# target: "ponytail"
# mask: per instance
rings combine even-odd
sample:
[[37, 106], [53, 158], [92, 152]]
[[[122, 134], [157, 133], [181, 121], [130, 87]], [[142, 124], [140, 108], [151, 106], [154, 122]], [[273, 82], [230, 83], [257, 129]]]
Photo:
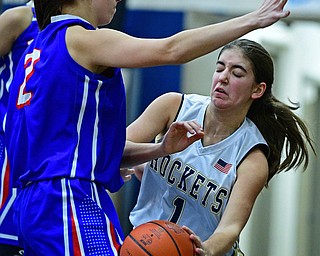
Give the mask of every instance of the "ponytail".
[[307, 168], [309, 160], [308, 144], [311, 148], [315, 155], [316, 154], [314, 146], [308, 130], [305, 124], [293, 111], [299, 109], [299, 104], [291, 102], [291, 106], [285, 104], [274, 97], [272, 93], [272, 86], [274, 79], [274, 70], [272, 58], [268, 52], [259, 44], [253, 41], [245, 39], [239, 39], [230, 43], [223, 47], [219, 55], [226, 49], [235, 48], [240, 49], [244, 56], [251, 63], [256, 83], [264, 82], [267, 86], [264, 94], [261, 98], [254, 100], [247, 114], [247, 115], [256, 125], [268, 143], [270, 151], [267, 157], [269, 169], [268, 183], [275, 174], [295, 168], [304, 163], [303, 168]]
[[[309, 143], [314, 153], [315, 151], [314, 146], [308, 130], [305, 124], [293, 111], [299, 109], [299, 104], [291, 102], [292, 106], [287, 105], [276, 99], [274, 96], [270, 95], [270, 96], [261, 101], [255, 101], [251, 106], [247, 115], [257, 126], [269, 145], [270, 151], [268, 158], [269, 172], [268, 183], [274, 175], [283, 171], [287, 171], [293, 168], [296, 168], [304, 163], [303, 168], [306, 169], [309, 162], [309, 155], [307, 145]], [[284, 154], [284, 158], [281, 162], [282, 154]]]

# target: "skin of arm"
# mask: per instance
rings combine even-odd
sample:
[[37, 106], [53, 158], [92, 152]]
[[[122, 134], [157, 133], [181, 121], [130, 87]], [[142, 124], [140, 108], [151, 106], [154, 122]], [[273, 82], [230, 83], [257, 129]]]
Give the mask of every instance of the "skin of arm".
[[22, 7], [17, 7], [9, 9], [4, 12], [0, 15], [0, 33], [1, 37], [0, 52], [0, 56], [3, 56], [9, 53], [14, 43], [19, 36], [30, 24], [32, 20], [33, 16], [32, 12], [30, 7], [26, 6], [20, 6]]
[[[201, 256], [222, 256], [229, 251], [234, 243], [238, 238], [241, 232], [248, 220], [257, 197], [266, 183], [268, 175], [268, 164], [265, 156], [261, 150], [256, 148], [251, 151], [239, 167], [237, 171], [238, 175], [231, 194], [228, 204], [220, 222], [214, 233], [205, 241], [202, 244], [196, 234], [191, 235], [191, 239], [195, 242], [198, 248], [196, 250], [197, 254]], [[192, 233], [192, 231], [187, 228], [188, 232]]]
[[287, 1], [275, 0], [265, 0], [261, 6], [257, 10], [242, 16], [223, 22], [194, 29], [186, 30], [169, 37], [161, 39], [146, 39], [136, 38], [115, 30], [107, 29], [87, 30], [81, 27], [77, 26], [70, 27], [67, 32], [66, 40], [68, 49], [72, 57], [81, 65], [94, 72], [99, 73], [109, 67], [132, 68], [173, 64], [180, 64], [185, 63], [215, 50], [227, 43], [255, 29], [266, 27], [283, 18], [289, 15], [289, 11], [282, 11]]
[[[127, 139], [133, 142], [149, 142], [153, 140], [157, 134], [164, 134], [168, 129], [170, 125], [174, 120], [177, 114], [180, 105], [182, 100], [182, 94], [170, 92], [171, 93], [166, 93], [160, 96], [153, 101], [137, 119], [128, 126], [126, 131]], [[142, 134], [141, 130], [145, 130]]]
[[[176, 115], [182, 99], [182, 95], [178, 93], [169, 93], [162, 95], [152, 102], [138, 119], [128, 126], [127, 131], [127, 140], [122, 161], [122, 167], [133, 166], [147, 161], [153, 158], [164, 156], [174, 152], [180, 151], [184, 149], [195, 141], [202, 138], [204, 134], [200, 125], [193, 121], [172, 123]], [[161, 143], [149, 143], [159, 134], [163, 134], [167, 133]], [[192, 136], [191, 137], [186, 133], [190, 132]], [[156, 151], [155, 148], [159, 148]]]
[[[199, 124], [194, 121], [177, 122], [173, 122], [181, 101], [181, 94], [175, 93], [169, 93], [159, 97], [153, 102], [150, 105], [138, 119], [130, 125], [130, 127], [127, 131], [127, 139], [121, 164], [121, 167], [135, 166], [155, 158], [165, 156], [185, 149], [195, 141], [203, 138], [204, 134], [202, 129]], [[165, 133], [163, 140], [159, 143], [150, 143], [158, 133]], [[148, 126], [148, 130], [144, 128]]]

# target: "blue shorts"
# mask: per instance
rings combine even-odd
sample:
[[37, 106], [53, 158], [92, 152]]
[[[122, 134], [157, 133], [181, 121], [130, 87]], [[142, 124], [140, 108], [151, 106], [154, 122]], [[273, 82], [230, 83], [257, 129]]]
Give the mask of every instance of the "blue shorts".
[[74, 179], [57, 179], [31, 183], [20, 191], [14, 205], [15, 214], [14, 219], [18, 234], [19, 242], [24, 249], [24, 256], [44, 255], [48, 256], [89, 255], [96, 255], [113, 256], [118, 255], [119, 248], [123, 241], [123, 235], [115, 208], [108, 193], [103, 187], [91, 182]]

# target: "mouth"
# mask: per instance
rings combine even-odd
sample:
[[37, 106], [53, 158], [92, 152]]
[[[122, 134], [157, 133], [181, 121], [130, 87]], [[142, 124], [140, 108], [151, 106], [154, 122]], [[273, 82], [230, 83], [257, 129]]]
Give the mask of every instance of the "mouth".
[[221, 88], [216, 88], [215, 91], [217, 93], [226, 94], [226, 92]]

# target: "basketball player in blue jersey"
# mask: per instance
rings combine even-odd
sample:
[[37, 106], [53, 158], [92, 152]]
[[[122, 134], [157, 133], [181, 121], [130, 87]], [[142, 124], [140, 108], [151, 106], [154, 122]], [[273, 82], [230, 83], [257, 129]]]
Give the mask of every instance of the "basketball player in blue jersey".
[[[242, 255], [238, 242], [241, 231], [247, 222], [257, 196], [275, 174], [298, 166], [304, 162], [306, 169], [309, 158], [307, 143], [314, 150], [308, 130], [302, 120], [292, 112], [298, 106], [289, 106], [279, 101], [272, 95], [273, 73], [273, 62], [267, 51], [258, 43], [244, 39], [239, 39], [225, 46], [219, 54], [213, 78], [210, 96], [193, 95], [184, 95], [177, 93], [164, 94], [153, 101], [140, 117], [127, 128], [127, 139], [136, 142], [150, 142], [158, 135], [164, 134], [172, 122], [194, 119], [204, 128], [204, 137], [181, 152], [152, 160], [146, 164], [142, 176], [142, 181], [137, 202], [130, 215], [130, 219], [134, 227], [151, 220], [161, 219], [175, 222], [182, 226], [186, 226], [197, 246], [196, 253], [201, 256]], [[282, 160], [281, 155], [283, 147], [290, 148]]]
[[20, 190], [15, 202], [15, 219], [19, 240], [25, 251], [25, 255], [117, 255], [123, 236], [117, 215], [107, 190], [111, 192], [116, 191], [124, 184], [118, 168], [137, 164], [183, 150], [204, 135], [200, 127], [195, 121], [174, 122], [170, 127], [162, 143], [133, 143], [126, 140], [126, 126], [125, 91], [120, 68], [141, 67], [184, 63], [208, 53], [228, 42], [252, 30], [269, 26], [280, 19], [288, 16], [290, 12], [282, 10], [287, 1], [277, 0], [265, 0], [258, 9], [246, 15], [218, 24], [181, 32], [168, 38], [158, 39], [140, 39], [109, 29], [96, 29], [100, 25], [108, 24], [114, 16], [118, 0], [35, 0], [36, 17], [41, 31], [25, 52], [17, 68], [10, 90], [6, 126], [6, 143], [11, 171], [16, 179], [16, 173], [21, 174], [18, 180]]
[[4, 148], [4, 132], [3, 128], [4, 124], [4, 117], [6, 113], [8, 98], [8, 92], [17, 66], [21, 56], [27, 47], [39, 31], [34, 12], [33, 2], [31, 1], [24, 6], [15, 7], [7, 10], [0, 17], [0, 36], [1, 40], [0, 49], [1, 62], [0, 67], [0, 118], [1, 122], [0, 131], [0, 170], [1, 174], [0, 187], [0, 256], [22, 255], [22, 248], [18, 247], [18, 238], [12, 223], [13, 215], [13, 210], [12, 206], [16, 193], [16, 189], [12, 190], [12, 182], [10, 178], [10, 170], [7, 158], [7, 154]]

